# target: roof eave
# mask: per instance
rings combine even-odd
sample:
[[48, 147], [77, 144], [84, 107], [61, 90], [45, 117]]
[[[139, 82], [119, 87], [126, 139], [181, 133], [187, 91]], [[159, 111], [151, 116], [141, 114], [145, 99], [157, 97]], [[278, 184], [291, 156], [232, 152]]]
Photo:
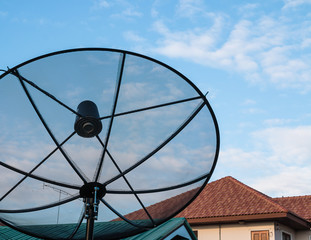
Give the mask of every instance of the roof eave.
[[238, 223], [243, 224], [247, 222], [273, 221], [277, 221], [281, 223], [292, 227], [295, 229], [303, 229], [307, 230], [311, 228], [311, 223], [290, 213], [286, 212], [282, 212], [280, 213], [274, 213], [260, 214], [246, 215], [224, 216], [220, 216], [200, 218], [187, 218], [188, 223], [192, 226], [201, 225], [225, 224], [234, 223]]

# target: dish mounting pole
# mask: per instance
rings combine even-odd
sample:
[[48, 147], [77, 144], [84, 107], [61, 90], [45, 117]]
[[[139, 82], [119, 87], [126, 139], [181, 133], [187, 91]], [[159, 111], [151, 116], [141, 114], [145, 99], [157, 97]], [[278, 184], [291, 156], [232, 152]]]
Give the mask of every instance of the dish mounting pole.
[[94, 182], [90, 182], [81, 187], [80, 192], [80, 196], [83, 197], [85, 205], [85, 213], [84, 217], [87, 221], [86, 228], [86, 240], [93, 240], [94, 238], [94, 223], [96, 219], [97, 221], [98, 215], [98, 207], [100, 199], [105, 195], [106, 191], [105, 186], [99, 183]]

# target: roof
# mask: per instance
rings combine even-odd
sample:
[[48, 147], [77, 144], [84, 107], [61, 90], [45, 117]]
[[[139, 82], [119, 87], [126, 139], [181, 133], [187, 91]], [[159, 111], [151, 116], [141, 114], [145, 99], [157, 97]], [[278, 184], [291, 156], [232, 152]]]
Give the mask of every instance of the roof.
[[[196, 188], [191, 190], [162, 201], [147, 207], [148, 213], [155, 219], [165, 216], [165, 213], [170, 212], [177, 212], [180, 210], [180, 206], [182, 206], [186, 204], [189, 200], [189, 196], [192, 197], [200, 190], [200, 188]], [[133, 212], [126, 215], [124, 216], [127, 218], [133, 220], [145, 219], [146, 218], [146, 214], [144, 210], [143, 209], [139, 209], [139, 210]], [[114, 220], [116, 220], [120, 221], [120, 217]], [[179, 216], [182, 217], [184, 216]]]
[[216, 217], [230, 216], [263, 214], [268, 213], [274, 213], [287, 212], [287, 209], [276, 203], [269, 197], [253, 189], [231, 177], [226, 177], [208, 184], [205, 188], [190, 206], [189, 206], [178, 216], [183, 216], [189, 218]]
[[[311, 211], [311, 201], [308, 197], [303, 206], [294, 208], [291, 203], [285, 204], [285, 200], [274, 199], [244, 184], [232, 177], [228, 176], [208, 184], [205, 187], [195, 200], [186, 208], [176, 216], [179, 217], [185, 217], [191, 225], [208, 224], [259, 221], [272, 221], [276, 220], [296, 229], [309, 229], [311, 225], [307, 217], [305, 220], [306, 215], [302, 214], [304, 208], [309, 208], [308, 213]], [[150, 206], [146, 209], [152, 213], [158, 211], [162, 212], [175, 207], [178, 202], [186, 195], [190, 194], [194, 191], [198, 191], [197, 188]], [[131, 219], [141, 219], [144, 213], [143, 209], [138, 211], [125, 215]], [[306, 214], [310, 217], [311, 214]]]
[[[311, 213], [311, 196], [304, 198], [304, 205], [293, 207], [295, 205], [294, 201], [288, 200], [290, 198], [276, 199], [272, 198], [240, 182], [232, 177], [228, 176], [219, 180], [209, 183], [195, 200], [185, 209], [176, 216], [180, 217], [183, 216], [191, 223], [203, 224], [221, 222], [230, 222], [278, 220], [283, 223], [297, 229], [309, 229], [311, 225], [302, 213], [304, 209], [308, 208], [308, 213]], [[310, 218], [311, 215], [307, 214]], [[298, 204], [298, 198], [296, 202]], [[286, 202], [288, 204], [282, 204]]]
[[[185, 218], [174, 218], [167, 221], [156, 228], [152, 229], [148, 231], [125, 239], [123, 240], [149, 240], [147, 239], [154, 240], [158, 240], [163, 239], [169, 235], [178, 228], [182, 226], [184, 226], [188, 232], [192, 239], [196, 239], [196, 238]], [[183, 238], [178, 238], [181, 239]]]
[[289, 209], [310, 222], [311, 222], [311, 195], [308, 195], [304, 196], [297, 196], [289, 197], [273, 198], [273, 200], [285, 207]]
[[[189, 234], [193, 240], [196, 239], [190, 227], [185, 218], [175, 218], [171, 219], [157, 227], [145, 232], [136, 235], [131, 237], [125, 238], [123, 239], [126, 240], [161, 240], [172, 233], [177, 229], [184, 226]], [[0, 239], [21, 240], [38, 240], [39, 238], [32, 237], [14, 230], [6, 226], [2, 226], [0, 233]], [[62, 240], [62, 233], [71, 230], [72, 232], [72, 224], [61, 224], [63, 225], [58, 225], [32, 226], [38, 228], [35, 230], [44, 232], [49, 231], [53, 235], [57, 237], [55, 234], [59, 233], [58, 237]], [[112, 222], [95, 222], [94, 236], [95, 235], [102, 231], [108, 231], [114, 228], [124, 228], [126, 224], [122, 220], [121, 222], [116, 221]], [[74, 239], [85, 239], [84, 231], [78, 231]]]

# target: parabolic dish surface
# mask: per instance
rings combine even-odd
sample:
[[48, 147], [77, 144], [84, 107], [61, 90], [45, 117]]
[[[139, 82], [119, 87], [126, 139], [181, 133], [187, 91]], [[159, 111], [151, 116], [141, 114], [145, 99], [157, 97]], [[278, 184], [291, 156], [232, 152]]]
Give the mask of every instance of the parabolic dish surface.
[[[210, 178], [216, 164], [219, 150], [219, 132], [215, 116], [206, 98], [196, 86], [182, 74], [165, 64], [153, 59], [136, 53], [116, 49], [86, 48], [61, 51], [45, 55], [32, 59], [6, 71], [0, 77], [0, 218], [1, 222], [25, 233], [46, 239], [79, 239], [85, 229], [85, 205], [79, 192], [81, 187], [88, 183], [101, 183], [105, 188], [105, 195], [100, 199], [97, 223], [122, 221], [122, 228], [94, 232], [94, 239], [120, 238], [135, 234], [157, 226], [177, 214], [195, 199]], [[78, 105], [86, 99], [96, 103], [102, 125], [101, 133], [93, 137], [80, 137], [74, 129]], [[66, 226], [67, 231], [58, 232], [51, 229], [59, 226]], [[40, 232], [40, 226], [51, 230]]]

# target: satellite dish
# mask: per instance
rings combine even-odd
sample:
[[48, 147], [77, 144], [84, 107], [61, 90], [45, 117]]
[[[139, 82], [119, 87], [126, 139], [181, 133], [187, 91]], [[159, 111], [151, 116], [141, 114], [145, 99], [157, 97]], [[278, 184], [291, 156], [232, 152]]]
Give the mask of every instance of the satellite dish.
[[[216, 164], [219, 150], [219, 132], [216, 118], [206, 98], [194, 84], [179, 72], [169, 66], [154, 59], [135, 53], [121, 50], [97, 48], [84, 48], [55, 52], [32, 59], [5, 71], [0, 77], [0, 218], [1, 222], [17, 230], [33, 236], [45, 239], [118, 239], [139, 233], [155, 227], [176, 215], [194, 200], [209, 180]], [[163, 210], [160, 202], [172, 198], [173, 205]], [[110, 225], [109, 230], [97, 227], [104, 223]], [[141, 214], [129, 214], [137, 211]]]

